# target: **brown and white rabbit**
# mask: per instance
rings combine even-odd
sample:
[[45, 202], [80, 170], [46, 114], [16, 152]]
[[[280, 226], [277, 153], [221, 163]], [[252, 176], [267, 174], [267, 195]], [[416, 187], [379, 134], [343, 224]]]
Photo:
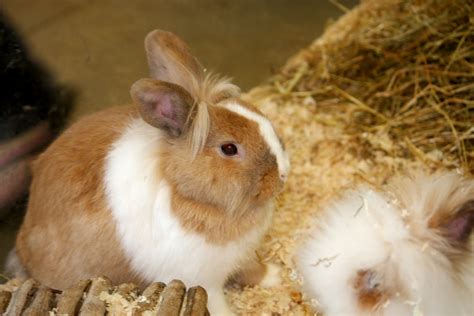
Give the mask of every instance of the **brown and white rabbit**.
[[[104, 275], [116, 282], [133, 281], [142, 285], [155, 281], [169, 281], [177, 277], [190, 286], [197, 284], [205, 287], [209, 295], [209, 309], [212, 314], [231, 314], [222, 291], [227, 278], [243, 267], [242, 276], [234, 275], [235, 279], [256, 283], [265, 275], [265, 267], [254, 263], [245, 271], [246, 261], [254, 261], [255, 249], [270, 223], [273, 209], [273, 198], [281, 190], [288, 173], [289, 163], [287, 156], [269, 120], [255, 107], [239, 99], [239, 89], [227, 80], [206, 74], [183, 41], [171, 33], [157, 30], [147, 35], [145, 45], [152, 79], [141, 79], [134, 83], [130, 91], [135, 106], [111, 108], [82, 119], [63, 133], [34, 164], [34, 173], [27, 213], [17, 238], [16, 252], [25, 269], [31, 276], [52, 287], [62, 289], [83, 278]], [[15, 249], [12, 253], [12, 263], [15, 259]]]
[[474, 181], [455, 173], [445, 173], [430, 176], [421, 174], [413, 178], [399, 178], [388, 185], [382, 193], [363, 187], [344, 194], [342, 198], [329, 204], [318, 219], [311, 236], [298, 252], [297, 265], [302, 276], [304, 288], [309, 296], [317, 301], [325, 315], [428, 315], [432, 316], [459, 315], [474, 315], [474, 262], [472, 230], [474, 219]]

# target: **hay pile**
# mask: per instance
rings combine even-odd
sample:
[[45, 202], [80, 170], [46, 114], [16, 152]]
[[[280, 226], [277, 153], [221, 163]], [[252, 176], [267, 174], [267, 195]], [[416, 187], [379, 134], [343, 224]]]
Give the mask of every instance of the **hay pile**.
[[259, 256], [282, 267], [282, 285], [273, 289], [252, 288], [229, 291], [228, 296], [236, 312], [249, 315], [310, 315], [318, 311], [318, 302], [308, 302], [299, 290], [301, 280], [294, 268], [293, 255], [296, 248], [306, 235], [321, 205], [344, 189], [362, 181], [378, 187], [394, 174], [417, 168], [438, 169], [455, 168], [472, 175], [474, 171], [474, 13], [472, 3], [466, 0], [444, 1], [372, 0], [363, 2], [331, 26], [322, 37], [289, 61], [282, 71], [266, 84], [251, 91], [247, 97], [259, 105], [272, 120], [286, 144], [292, 160], [292, 171], [285, 192], [280, 196], [278, 209], [271, 229], [259, 251]]
[[313, 98], [328, 116], [319, 118], [323, 125], [343, 125], [346, 133], [354, 137], [354, 144], [366, 147], [364, 158], [371, 158], [374, 151], [381, 151], [390, 156], [406, 158], [419, 158], [431, 168], [443, 166], [474, 172], [474, 9], [471, 1], [392, 1], [369, 1], [329, 30], [324, 37], [298, 56], [273, 82], [279, 94]]

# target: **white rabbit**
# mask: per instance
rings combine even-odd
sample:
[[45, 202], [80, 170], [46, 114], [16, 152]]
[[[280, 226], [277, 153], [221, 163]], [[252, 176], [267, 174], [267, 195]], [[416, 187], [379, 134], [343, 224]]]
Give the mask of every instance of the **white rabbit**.
[[453, 173], [430, 175], [420, 174], [413, 178], [399, 178], [393, 181], [381, 193], [365, 187], [345, 193], [340, 199], [328, 204], [317, 219], [312, 235], [299, 250], [297, 256], [297, 263], [307, 295], [319, 302], [324, 315], [473, 315], [474, 269], [473, 244], [471, 234], [474, 218], [474, 181]]
[[82, 119], [63, 133], [34, 163], [33, 176], [27, 213], [18, 235], [12, 263], [16, 253], [28, 274], [52, 288], [64, 289], [80, 279], [103, 275], [109, 277], [114, 283], [134, 281], [142, 286], [154, 281], [167, 282], [175, 278], [183, 280], [187, 286], [200, 285], [208, 290], [210, 314], [230, 314], [223, 292], [223, 285], [232, 273], [237, 280], [246, 283], [257, 283], [263, 278], [266, 268], [254, 260], [254, 251], [271, 220], [274, 196], [281, 190], [289, 169], [288, 158], [271, 124], [259, 110], [239, 98], [239, 89], [228, 81], [205, 73], [184, 42], [171, 33], [156, 30], [146, 36], [145, 45], [152, 79], [142, 79], [133, 84], [131, 91], [134, 106], [111, 108]]

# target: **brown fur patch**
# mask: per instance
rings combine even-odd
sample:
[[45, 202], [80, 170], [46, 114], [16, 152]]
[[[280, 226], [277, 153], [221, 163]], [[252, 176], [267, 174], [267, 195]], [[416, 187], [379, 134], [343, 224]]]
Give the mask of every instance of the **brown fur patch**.
[[[163, 175], [173, 187], [173, 211], [178, 217], [185, 228], [204, 235], [207, 240], [216, 243], [224, 243], [238, 238], [244, 233], [258, 226], [267, 217], [266, 206], [270, 199], [281, 189], [282, 183], [279, 178], [276, 160], [259, 133], [257, 124], [221, 107], [210, 107], [211, 129], [205, 148], [196, 158], [192, 159], [186, 138], [171, 140], [163, 144], [160, 163]], [[243, 148], [244, 153], [242, 158], [222, 156], [219, 152], [220, 145], [227, 142], [234, 142], [240, 144]]]
[[269, 219], [270, 214], [266, 213], [266, 209], [257, 209], [249, 211], [233, 216], [228, 214], [226, 210], [201, 202], [185, 197], [179, 193], [174, 189], [172, 193], [172, 209], [173, 213], [179, 220], [184, 229], [200, 234], [205, 237], [208, 242], [216, 244], [224, 244], [240, 238], [251, 230], [260, 227]]
[[387, 293], [381, 288], [381, 285], [376, 283], [371, 279], [375, 277], [375, 272], [368, 270], [359, 270], [353, 284], [353, 288], [355, 289], [357, 296], [358, 302], [360, 307], [367, 310], [375, 310], [385, 302], [388, 297]]
[[17, 238], [16, 246], [19, 257], [31, 275], [46, 285], [62, 290], [81, 279], [103, 275], [108, 277], [117, 283], [133, 280], [140, 282], [131, 272], [116, 235], [115, 226], [106, 202], [103, 184], [104, 160], [112, 144], [119, 136], [131, 116], [137, 116], [136, 111], [130, 107], [117, 107], [97, 113], [78, 122], [60, 136], [38, 159], [34, 164], [28, 209]]

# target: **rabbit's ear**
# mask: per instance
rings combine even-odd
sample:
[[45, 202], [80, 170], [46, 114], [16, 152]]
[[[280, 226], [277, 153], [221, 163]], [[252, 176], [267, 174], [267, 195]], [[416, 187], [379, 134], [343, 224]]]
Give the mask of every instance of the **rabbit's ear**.
[[149, 67], [152, 78], [180, 85], [195, 97], [193, 94], [196, 88], [204, 80], [204, 71], [198, 60], [191, 54], [189, 49], [185, 42], [172, 33], [159, 30], [154, 30], [147, 35], [145, 39], [145, 48], [148, 60]]
[[148, 124], [163, 130], [171, 137], [175, 138], [180, 136], [187, 130], [188, 118], [194, 102], [189, 93], [179, 86], [171, 83], [150, 79], [140, 79], [131, 86], [131, 95], [134, 102], [137, 106], [142, 117]]
[[465, 242], [469, 240], [473, 228], [474, 222], [474, 198], [462, 204], [454, 215], [442, 224], [442, 228], [450, 242], [456, 244]]

